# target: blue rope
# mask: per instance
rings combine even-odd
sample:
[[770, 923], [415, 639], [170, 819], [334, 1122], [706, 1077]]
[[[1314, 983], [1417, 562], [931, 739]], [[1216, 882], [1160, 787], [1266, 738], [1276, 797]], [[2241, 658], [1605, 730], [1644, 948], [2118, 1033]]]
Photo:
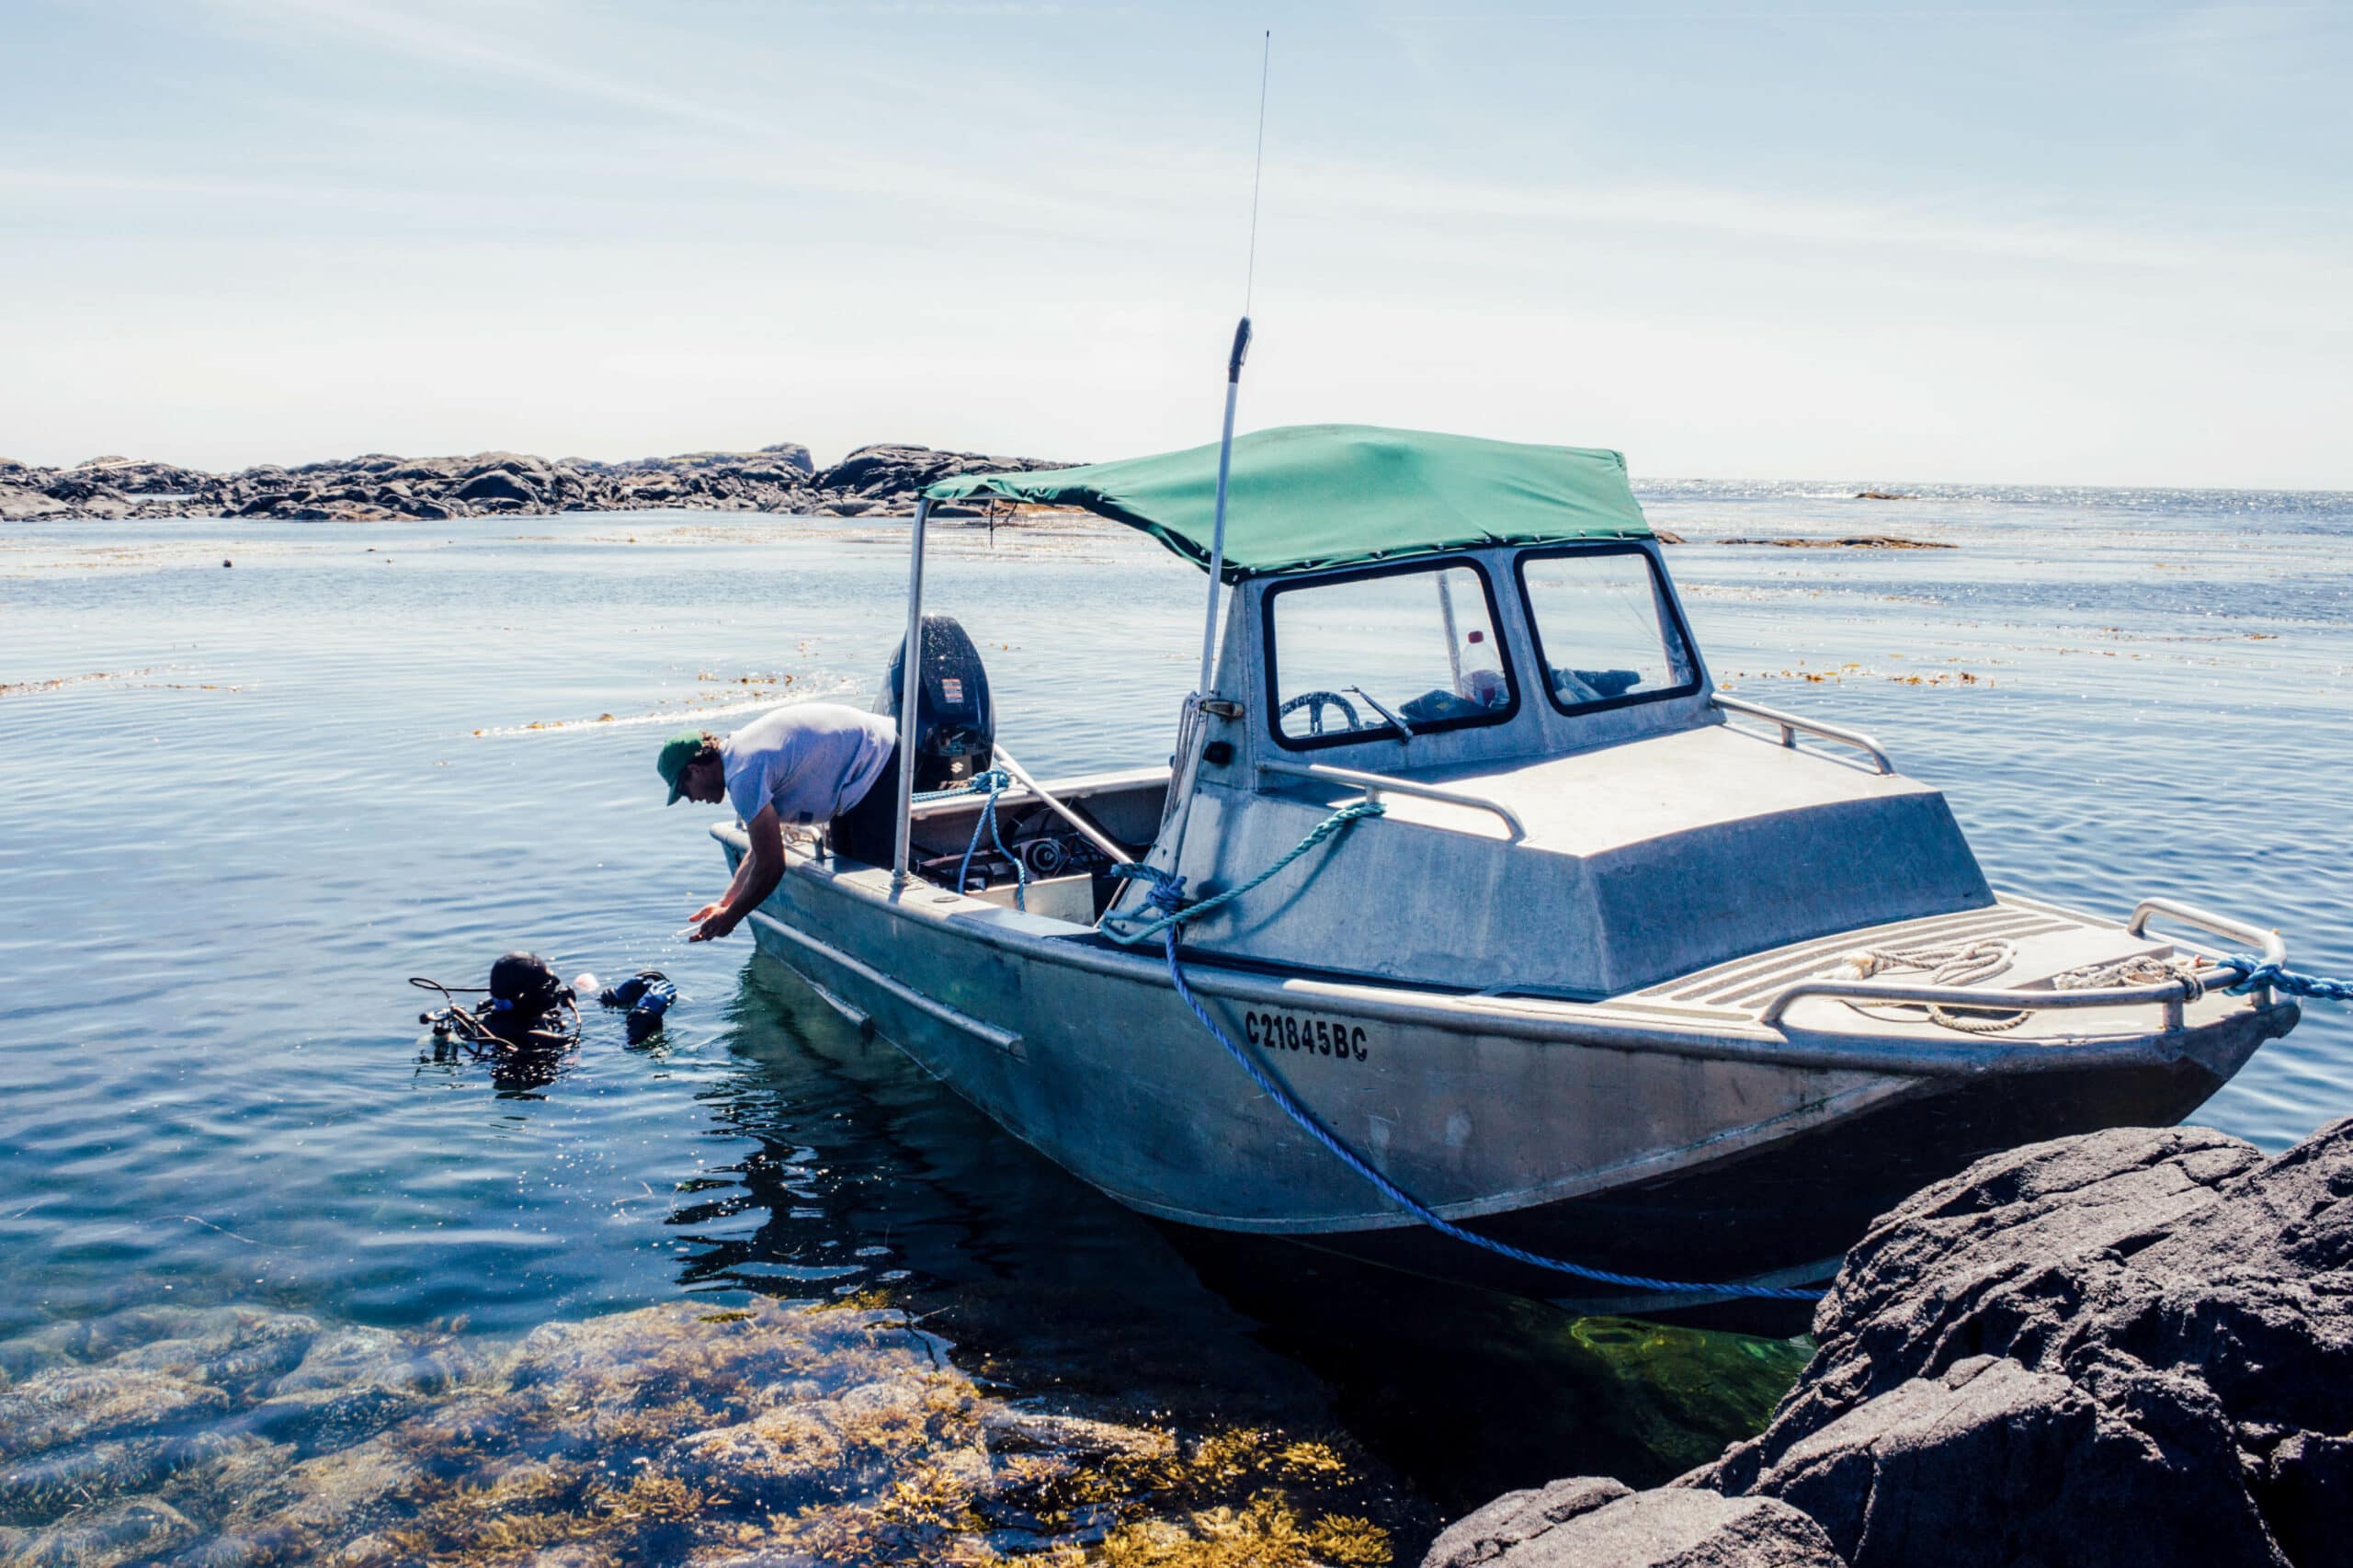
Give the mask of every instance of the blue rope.
[[1319, 845], [1360, 818], [1384, 815], [1384, 808], [1377, 801], [1364, 801], [1339, 807], [1262, 872], [1243, 884], [1192, 904], [1184, 903], [1184, 878], [1142, 864], [1114, 866], [1113, 876], [1147, 881], [1154, 884], [1142, 913], [1153, 916], [1139, 926], [1131, 923], [1142, 916], [1106, 915], [1098, 924], [1104, 934], [1121, 945], [1134, 945], [1201, 916], [1257, 888]]
[[985, 789], [988, 796], [978, 817], [959, 869], [956, 891], [961, 894], [967, 888], [966, 875], [980, 841], [981, 834], [984, 825], [998, 855], [1013, 863], [1017, 878], [1015, 899], [1017, 908], [1026, 912], [1026, 867], [1020, 859], [1007, 851], [999, 835], [995, 812], [998, 796], [1014, 782], [1007, 771], [992, 768], [975, 777], [964, 790], [938, 792], [941, 795], [974, 793]]
[[2230, 994], [2242, 994], [2267, 985], [2292, 995], [2344, 1002], [2353, 1002], [2353, 982], [2306, 974], [2264, 960], [2256, 955], [2245, 954], [2228, 957], [2222, 961], [2241, 969], [2245, 978], [2227, 988]]
[[1270, 1098], [1285, 1110], [1295, 1122], [1383, 1196], [1424, 1223], [1453, 1238], [1527, 1265], [1609, 1285], [1667, 1294], [1706, 1294], [1759, 1299], [1811, 1301], [1821, 1299], [1822, 1291], [1790, 1288], [1675, 1281], [1598, 1269], [1538, 1255], [1470, 1231], [1449, 1221], [1411, 1196], [1348, 1148], [1212, 1020], [1187, 985], [1177, 957], [1176, 931], [1172, 926], [1164, 934], [1168, 969], [1177, 992], [1195, 1017]]
[[1452, 1238], [1524, 1264], [1603, 1284], [1665, 1294], [1711, 1295], [1798, 1301], [1818, 1301], [1824, 1292], [1793, 1288], [1677, 1281], [1613, 1272], [1547, 1257], [1472, 1232], [1443, 1218], [1370, 1165], [1321, 1123], [1256, 1058], [1230, 1038], [1210, 1016], [1187, 983], [1178, 957], [1177, 934], [1181, 926], [1256, 888], [1312, 849], [1362, 817], [1383, 814], [1378, 802], [1361, 801], [1337, 809], [1264, 872], [1237, 887], [1189, 906], [1184, 903], [1183, 877], [1142, 865], [1115, 867], [1115, 874], [1152, 883], [1144, 912], [1152, 917], [1136, 926], [1132, 915], [1118, 927], [1108, 915], [1099, 926], [1113, 940], [1129, 946], [1156, 935], [1162, 936], [1168, 971], [1176, 992], [1196, 1018], [1261, 1089], [1302, 1129], [1390, 1201], [1427, 1225]]

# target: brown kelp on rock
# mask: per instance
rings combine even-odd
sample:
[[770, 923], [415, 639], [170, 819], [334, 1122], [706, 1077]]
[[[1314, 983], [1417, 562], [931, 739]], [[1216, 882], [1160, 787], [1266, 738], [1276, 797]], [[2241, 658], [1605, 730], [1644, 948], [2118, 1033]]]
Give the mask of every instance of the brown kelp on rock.
[[955, 1368], [947, 1344], [897, 1310], [857, 1301], [818, 1307], [763, 1301], [737, 1308], [683, 1302], [540, 1327], [511, 1346], [488, 1350], [444, 1334], [340, 1325], [262, 1307], [137, 1309], [0, 1343], [0, 1565], [164, 1563], [178, 1568], [470, 1563], [591, 1568], [650, 1561], [769, 1568], [790, 1565], [1029, 1562], [1062, 1568], [1388, 1563], [1397, 1502], [1343, 1445], [1256, 1427], [1190, 1433], [1102, 1421], [987, 1394]]

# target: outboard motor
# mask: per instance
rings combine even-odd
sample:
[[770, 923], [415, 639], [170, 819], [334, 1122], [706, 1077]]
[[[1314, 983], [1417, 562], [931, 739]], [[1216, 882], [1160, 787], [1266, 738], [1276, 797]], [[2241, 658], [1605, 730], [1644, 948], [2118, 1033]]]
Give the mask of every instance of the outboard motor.
[[[953, 617], [926, 614], [921, 622], [922, 650], [915, 722], [899, 722], [902, 743], [914, 748], [914, 790], [923, 792], [959, 787], [993, 766], [994, 710], [985, 672], [975, 645]], [[904, 682], [904, 639], [892, 662], [876, 710], [898, 720]]]

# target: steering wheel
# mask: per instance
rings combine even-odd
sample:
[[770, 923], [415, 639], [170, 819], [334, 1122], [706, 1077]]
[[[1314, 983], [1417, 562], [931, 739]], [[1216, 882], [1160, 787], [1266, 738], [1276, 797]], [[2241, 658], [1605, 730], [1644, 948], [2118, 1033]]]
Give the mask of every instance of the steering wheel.
[[1324, 733], [1324, 709], [1327, 706], [1336, 707], [1346, 718], [1347, 728], [1352, 731], [1363, 728], [1358, 712], [1344, 696], [1329, 690], [1313, 690], [1299, 694], [1282, 703], [1276, 711], [1278, 720], [1304, 706], [1309, 708], [1309, 734], [1317, 736]]

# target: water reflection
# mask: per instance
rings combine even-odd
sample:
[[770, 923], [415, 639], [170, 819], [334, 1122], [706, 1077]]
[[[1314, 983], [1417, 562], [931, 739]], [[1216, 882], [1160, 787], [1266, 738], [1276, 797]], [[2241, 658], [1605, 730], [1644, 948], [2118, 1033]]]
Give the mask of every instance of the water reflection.
[[444, 1078], [453, 1078], [470, 1070], [485, 1075], [501, 1098], [542, 1098], [539, 1092], [558, 1081], [567, 1069], [577, 1064], [581, 1051], [578, 1042], [558, 1047], [529, 1045], [480, 1045], [446, 1036], [432, 1036], [425, 1042], [417, 1058], [421, 1073], [427, 1066], [440, 1070]]
[[765, 956], [748, 963], [731, 1017], [731, 1048], [761, 1068], [705, 1099], [715, 1123], [756, 1146], [755, 1154], [717, 1168], [674, 1209], [671, 1221], [695, 1239], [680, 1261], [681, 1279], [699, 1290], [725, 1283], [779, 1296], [877, 1289], [954, 1341], [976, 1373], [1105, 1410], [1147, 1410], [1196, 1430], [1231, 1422], [1346, 1430], [1444, 1511], [1459, 1511], [1502, 1490], [1582, 1471], [1651, 1483], [1713, 1458], [1725, 1443], [1756, 1431], [1807, 1358], [1803, 1344], [1569, 1314], [1539, 1303], [1397, 1273], [1277, 1240], [1225, 1236], [1149, 1221], [1120, 1207], [1009, 1136], [881, 1040], [851, 1026], [792, 971]]

